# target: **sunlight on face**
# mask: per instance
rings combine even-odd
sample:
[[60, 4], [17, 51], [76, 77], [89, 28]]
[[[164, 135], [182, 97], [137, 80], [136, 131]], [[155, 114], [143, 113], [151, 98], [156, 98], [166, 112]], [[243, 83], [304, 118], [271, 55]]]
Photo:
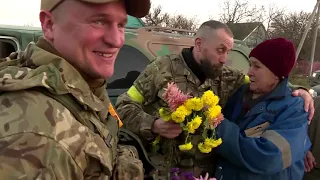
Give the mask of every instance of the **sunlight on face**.
[[103, 4], [93, 4], [76, 1], [65, 1], [57, 8], [64, 8], [65, 16], [53, 24], [53, 44], [60, 54], [82, 73], [91, 78], [99, 79], [100, 78], [106, 79], [112, 76], [114, 71], [114, 66], [115, 60], [120, 49], [124, 43], [124, 28], [127, 22], [127, 15], [124, 2], [120, 1]]

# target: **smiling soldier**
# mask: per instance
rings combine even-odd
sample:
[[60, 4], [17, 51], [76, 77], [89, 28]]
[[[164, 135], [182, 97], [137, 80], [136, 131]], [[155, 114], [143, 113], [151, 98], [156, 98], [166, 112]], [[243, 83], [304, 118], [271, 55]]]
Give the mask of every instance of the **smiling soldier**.
[[[106, 80], [113, 75], [115, 59], [124, 43], [124, 28], [127, 22], [127, 14], [137, 17], [142, 17], [149, 13], [150, 5], [150, 0], [41, 0], [41, 7], [40, 18], [43, 34], [37, 43], [30, 43], [20, 57], [14, 60], [15, 54], [0, 63], [0, 79], [1, 83], [0, 90], [0, 169], [1, 179], [108, 179], [112, 177], [116, 179], [143, 179], [143, 171], [141, 161], [131, 154], [137, 154], [135, 148], [118, 145], [118, 134], [121, 123], [111, 104], [106, 91]], [[130, 172], [125, 170], [130, 168]]]

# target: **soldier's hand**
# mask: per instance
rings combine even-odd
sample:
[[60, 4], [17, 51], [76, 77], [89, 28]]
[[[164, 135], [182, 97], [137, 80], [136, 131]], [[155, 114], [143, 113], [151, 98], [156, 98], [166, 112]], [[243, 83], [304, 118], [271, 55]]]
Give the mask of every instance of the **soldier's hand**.
[[200, 177], [201, 178], [198, 178], [194, 177], [195, 180], [216, 180], [216, 178], [210, 178], [208, 173], [205, 174], [207, 175], [203, 178], [201, 174]]
[[180, 125], [170, 121], [169, 122], [165, 122], [162, 118], [155, 120], [154, 124], [153, 125], [152, 131], [155, 133], [160, 135], [161, 136], [171, 139], [176, 138], [182, 131], [182, 127], [181, 129]]
[[314, 157], [312, 153], [309, 151], [308, 151], [305, 157], [305, 172], [309, 172], [316, 166], [316, 162]]
[[303, 98], [304, 102], [304, 107], [306, 112], [309, 112], [309, 124], [310, 124], [314, 115], [315, 110], [314, 105], [314, 101], [312, 97], [309, 92], [303, 89], [298, 89], [292, 92], [293, 97], [294, 96], [301, 96], [299, 97]]

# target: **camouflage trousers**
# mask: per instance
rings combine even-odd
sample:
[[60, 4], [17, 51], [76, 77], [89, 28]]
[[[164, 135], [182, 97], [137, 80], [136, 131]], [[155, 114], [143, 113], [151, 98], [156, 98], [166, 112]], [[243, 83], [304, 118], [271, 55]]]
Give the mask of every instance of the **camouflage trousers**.
[[[207, 171], [210, 175], [214, 175], [216, 162], [215, 161], [205, 162], [200, 162], [199, 160], [195, 160], [190, 158], [186, 159], [183, 159], [179, 164], [174, 166], [175, 168], [179, 168], [180, 173], [185, 172], [192, 172], [195, 177], [200, 177], [200, 175], [204, 176]], [[156, 178], [153, 179], [155, 180], [171, 180], [170, 176], [170, 172], [171, 170], [168, 166], [163, 155], [157, 154], [158, 155], [153, 155], [149, 157], [152, 162], [157, 168], [157, 174]], [[187, 164], [189, 165], [187, 167], [186, 163]]]
[[320, 180], [320, 169], [318, 168], [314, 168], [313, 170], [307, 173], [305, 173], [303, 180]]

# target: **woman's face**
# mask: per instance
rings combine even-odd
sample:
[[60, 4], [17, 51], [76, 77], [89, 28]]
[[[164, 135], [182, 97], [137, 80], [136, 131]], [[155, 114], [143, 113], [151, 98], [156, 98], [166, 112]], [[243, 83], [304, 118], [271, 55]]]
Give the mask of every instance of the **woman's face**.
[[279, 78], [272, 72], [262, 63], [257, 59], [253, 57], [250, 57], [250, 67], [247, 73], [250, 79], [250, 90], [255, 94], [263, 94], [267, 93], [271, 91], [276, 87], [279, 82]]

